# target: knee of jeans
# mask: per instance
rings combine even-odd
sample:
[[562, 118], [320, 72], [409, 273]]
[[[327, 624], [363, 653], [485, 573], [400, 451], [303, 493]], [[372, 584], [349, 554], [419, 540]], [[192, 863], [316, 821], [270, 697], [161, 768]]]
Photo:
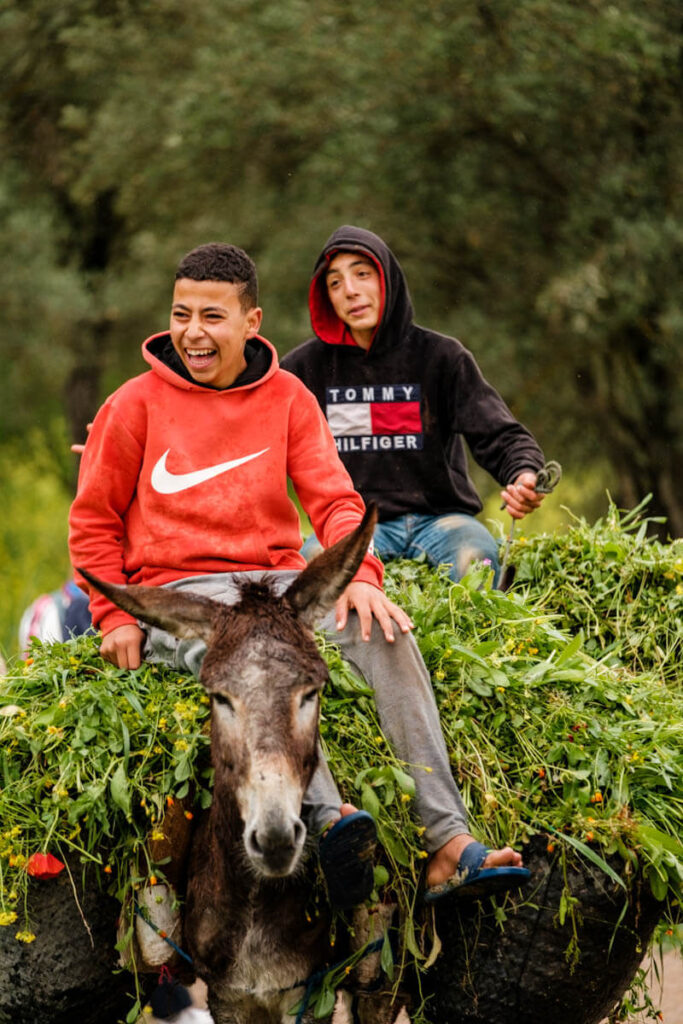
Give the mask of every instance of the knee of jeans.
[[499, 566], [498, 553], [493, 537], [491, 545], [483, 544], [466, 544], [461, 547], [458, 552], [454, 569], [457, 573], [457, 578], [459, 579], [466, 574], [470, 566], [474, 562], [481, 562], [490, 566], [496, 573]]
[[466, 515], [452, 514], [439, 517], [434, 523], [433, 529], [439, 533], [450, 537], [453, 557], [447, 560], [454, 567], [450, 575], [455, 579], [461, 578], [466, 572], [473, 561], [488, 562], [495, 571], [498, 567], [498, 546], [496, 540], [478, 520]]

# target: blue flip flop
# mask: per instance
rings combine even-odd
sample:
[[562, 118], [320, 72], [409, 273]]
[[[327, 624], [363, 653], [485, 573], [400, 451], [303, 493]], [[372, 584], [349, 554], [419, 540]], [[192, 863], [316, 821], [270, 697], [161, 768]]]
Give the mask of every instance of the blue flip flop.
[[491, 850], [477, 841], [472, 841], [463, 851], [457, 868], [453, 876], [444, 882], [430, 888], [424, 893], [424, 901], [432, 903], [451, 895], [455, 898], [479, 898], [519, 887], [530, 879], [532, 873], [526, 868], [507, 866], [488, 868], [481, 867]]
[[337, 909], [350, 909], [368, 899], [374, 887], [373, 855], [377, 844], [377, 831], [374, 819], [365, 811], [361, 810], [341, 818], [321, 839], [319, 850], [320, 863], [326, 882], [330, 903]]

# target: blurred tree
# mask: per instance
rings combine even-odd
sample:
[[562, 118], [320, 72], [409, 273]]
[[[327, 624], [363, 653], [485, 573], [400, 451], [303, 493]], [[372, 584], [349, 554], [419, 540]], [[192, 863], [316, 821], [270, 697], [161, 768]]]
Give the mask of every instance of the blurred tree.
[[385, 235], [406, 265], [420, 320], [461, 337], [549, 452], [578, 470], [581, 464], [608, 464], [619, 500], [630, 505], [650, 490], [674, 533], [682, 532], [681, 418], [680, 169], [682, 152], [680, 8], [671, 0], [575, 0], [428, 0], [354, 9], [324, 0], [195, 0], [192, 5], [171, 0], [5, 0], [0, 17], [5, 57], [0, 105], [0, 131], [7, 163], [0, 173], [0, 207], [6, 210], [0, 265], [14, 288], [5, 330], [12, 352], [13, 404], [0, 391], [0, 416], [9, 431], [56, 404], [61, 387], [76, 437], [103, 391], [140, 367], [137, 344], [165, 322], [169, 278], [179, 254], [201, 241], [224, 236], [249, 249], [260, 267], [266, 331], [284, 350], [308, 335], [305, 295], [312, 262], [329, 230], [354, 220]]

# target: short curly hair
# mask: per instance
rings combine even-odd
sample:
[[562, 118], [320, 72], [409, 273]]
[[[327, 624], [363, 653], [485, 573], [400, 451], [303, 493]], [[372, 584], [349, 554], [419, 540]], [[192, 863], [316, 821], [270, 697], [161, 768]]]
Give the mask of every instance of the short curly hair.
[[175, 280], [185, 278], [197, 281], [224, 281], [240, 286], [239, 293], [240, 305], [245, 312], [258, 305], [258, 282], [255, 264], [243, 249], [227, 243], [207, 243], [188, 252], [181, 260], [176, 271]]

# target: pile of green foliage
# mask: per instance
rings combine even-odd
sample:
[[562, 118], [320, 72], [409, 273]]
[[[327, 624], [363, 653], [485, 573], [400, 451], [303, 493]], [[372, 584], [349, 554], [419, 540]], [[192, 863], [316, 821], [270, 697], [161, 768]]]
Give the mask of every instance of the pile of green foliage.
[[559, 626], [574, 633], [582, 631], [585, 637], [584, 649], [598, 659], [611, 654], [613, 664], [622, 664], [634, 672], [653, 671], [664, 681], [678, 685], [683, 678], [683, 540], [665, 545], [647, 538], [648, 524], [661, 521], [642, 518], [640, 514], [647, 503], [647, 499], [635, 509], [623, 515], [611, 502], [607, 515], [591, 526], [582, 519], [576, 519], [566, 533], [544, 535], [527, 542], [519, 542], [512, 548], [511, 561], [516, 567], [515, 585], [548, 612], [557, 613]]
[[[613, 511], [593, 527], [579, 521], [563, 535], [516, 544], [513, 554], [519, 581], [507, 594], [491, 589], [488, 568], [477, 567], [459, 584], [415, 561], [395, 563], [387, 571], [387, 592], [407, 609], [432, 678], [453, 767], [478, 838], [493, 846], [525, 843], [532, 835], [546, 835], [549, 849], [590, 859], [626, 888], [639, 871], [662, 902], [662, 918], [674, 925], [683, 889], [683, 691], [674, 661], [681, 639], [683, 547], [647, 541], [641, 527]], [[24, 920], [27, 885], [25, 862], [37, 850], [81, 856], [99, 871], [102, 883], [122, 899], [130, 882], [130, 858], [138, 863], [138, 881], [163, 876], [163, 865], [150, 863], [143, 842], [160, 829], [168, 801], [193, 796], [197, 808], [211, 804], [211, 777], [205, 728], [209, 701], [197, 681], [149, 664], [134, 672], [119, 670], [99, 659], [95, 639], [83, 637], [61, 645], [35, 646], [30, 659], [12, 665], [0, 688], [0, 925], [16, 924], [26, 941], [31, 923]], [[321, 732], [328, 759], [344, 795], [375, 816], [386, 856], [375, 880], [394, 894], [401, 907], [400, 968], [409, 958], [425, 964], [430, 955], [418, 908], [425, 853], [420, 824], [412, 813], [415, 774], [429, 768], [401, 763], [392, 753], [379, 726], [370, 691], [350, 671], [335, 647], [320, 640], [331, 673], [322, 708]]]

